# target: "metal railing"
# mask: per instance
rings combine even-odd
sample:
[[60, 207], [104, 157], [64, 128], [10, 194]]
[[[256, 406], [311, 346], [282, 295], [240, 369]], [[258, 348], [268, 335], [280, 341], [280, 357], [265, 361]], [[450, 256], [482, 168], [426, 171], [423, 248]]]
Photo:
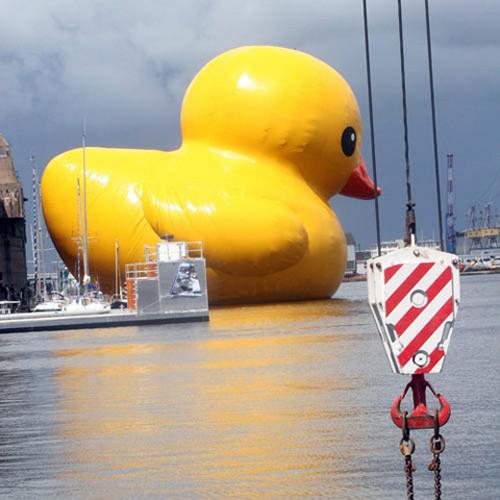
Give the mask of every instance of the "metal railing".
[[[203, 258], [203, 243], [200, 241], [194, 241], [190, 242], [166, 242], [159, 245], [145, 245], [145, 262], [126, 264], [125, 269], [126, 280], [137, 279], [154, 278], [158, 277], [158, 262], [169, 261], [177, 261], [189, 259], [196, 259]], [[159, 247], [159, 255], [157, 250]]]
[[[172, 261], [184, 259], [188, 259], [203, 258], [203, 241], [186, 241], [188, 242], [180, 241], [171, 241], [169, 242], [163, 242], [159, 245], [145, 245], [145, 250], [146, 262], [168, 261]], [[160, 249], [160, 253], [158, 256], [158, 247]]]
[[156, 262], [145, 262], [141, 263], [136, 263], [126, 264], [125, 271], [127, 280], [132, 279], [155, 278], [158, 276], [158, 266]]

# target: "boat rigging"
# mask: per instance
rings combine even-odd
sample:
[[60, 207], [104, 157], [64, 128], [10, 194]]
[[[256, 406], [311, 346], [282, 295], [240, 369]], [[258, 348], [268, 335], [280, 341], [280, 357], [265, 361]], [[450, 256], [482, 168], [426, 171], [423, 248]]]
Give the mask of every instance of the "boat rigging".
[[83, 276], [82, 283], [85, 290], [86, 290], [91, 280], [89, 272], [88, 251], [87, 215], [87, 190], [86, 186], [87, 182], [86, 175], [86, 120], [84, 120], [82, 132], [82, 188], [83, 196], [82, 219], [83, 223], [82, 242], [83, 264]]

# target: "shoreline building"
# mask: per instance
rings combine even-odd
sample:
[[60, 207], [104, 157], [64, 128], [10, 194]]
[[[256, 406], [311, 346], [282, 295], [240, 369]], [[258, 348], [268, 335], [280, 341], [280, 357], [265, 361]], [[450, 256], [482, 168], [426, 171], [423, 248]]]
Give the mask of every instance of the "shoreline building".
[[24, 199], [22, 186], [16, 174], [12, 160], [10, 146], [0, 133], [0, 299], [19, 300], [26, 303], [27, 295], [26, 237], [24, 210]]
[[347, 232], [345, 233], [347, 248], [347, 256], [346, 263], [345, 276], [349, 277], [353, 276], [357, 274], [356, 263], [356, 242], [351, 232]]
[[[378, 250], [377, 246], [373, 246], [365, 250], [358, 250], [356, 253], [356, 273], [360, 275], [367, 275], [367, 260], [378, 256]], [[403, 248], [407, 245], [403, 239], [398, 239], [390, 241], [381, 241], [381, 255], [384, 255]], [[436, 250], [440, 249], [439, 243], [432, 239], [425, 240], [423, 239], [416, 242], [420, 246]]]

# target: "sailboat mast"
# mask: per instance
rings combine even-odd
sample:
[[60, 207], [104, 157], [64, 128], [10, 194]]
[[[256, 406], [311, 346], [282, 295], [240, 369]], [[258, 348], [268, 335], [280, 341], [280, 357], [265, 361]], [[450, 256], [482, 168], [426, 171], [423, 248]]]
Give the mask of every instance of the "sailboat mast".
[[78, 295], [80, 295], [81, 275], [81, 267], [80, 263], [81, 249], [81, 229], [82, 223], [81, 202], [81, 198], [80, 181], [77, 177], [77, 239], [76, 237], [77, 245], [77, 249], [76, 272], [76, 276], [78, 283]]
[[43, 235], [41, 221], [41, 210], [40, 187], [38, 176], [38, 171], [35, 157], [31, 154], [32, 171], [33, 193], [33, 250], [32, 248], [33, 255], [35, 286], [35, 296], [39, 298], [45, 298], [46, 293], [45, 278]]
[[119, 243], [118, 240], [115, 240], [115, 296], [120, 298], [121, 301], [122, 299], [121, 279], [120, 270], [119, 247]]
[[37, 219], [38, 213], [37, 207], [38, 207], [37, 197], [36, 182], [36, 167], [33, 155], [31, 156], [32, 170], [32, 197], [32, 214], [33, 218], [32, 233], [31, 232], [32, 240], [32, 254], [33, 258], [34, 280], [34, 285], [35, 299], [39, 296], [40, 285], [39, 284], [39, 268], [38, 255], [37, 232], [38, 223]]
[[83, 262], [83, 285], [86, 286], [90, 281], [89, 269], [88, 254], [87, 224], [87, 220], [86, 177], [86, 123], [84, 122], [82, 133], [82, 149], [83, 171], [83, 179], [82, 183], [83, 197], [83, 206], [82, 210], [83, 214], [83, 231], [82, 240]]

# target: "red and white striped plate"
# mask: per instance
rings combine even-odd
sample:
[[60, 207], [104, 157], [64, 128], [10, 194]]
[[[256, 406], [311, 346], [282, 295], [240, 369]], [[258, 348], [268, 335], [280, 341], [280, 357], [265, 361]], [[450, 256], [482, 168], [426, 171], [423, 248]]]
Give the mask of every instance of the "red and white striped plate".
[[368, 275], [369, 301], [380, 334], [393, 371], [404, 374], [436, 373], [441, 371], [449, 343], [459, 303], [459, 283], [458, 258], [454, 255], [423, 247], [411, 246], [380, 257], [368, 260]]

